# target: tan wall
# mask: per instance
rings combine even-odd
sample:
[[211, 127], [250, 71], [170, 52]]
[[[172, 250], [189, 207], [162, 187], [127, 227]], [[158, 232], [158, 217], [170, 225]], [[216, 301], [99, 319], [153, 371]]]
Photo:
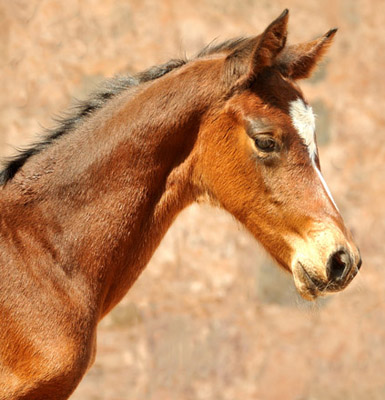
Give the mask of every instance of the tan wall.
[[348, 225], [352, 228], [360, 245], [364, 261], [362, 272], [345, 292], [312, 304], [305, 303], [296, 295], [291, 278], [273, 266], [256, 243], [227, 214], [205, 207], [192, 206], [179, 217], [144, 273], [122, 303], [100, 324], [97, 360], [72, 399], [144, 400], [249, 400], [376, 400], [385, 398], [385, 272], [384, 265], [385, 213], [385, 71], [385, 23], [382, 0], [278, 0], [273, 2], [261, 0], [0, 0], [0, 154], [10, 155], [13, 146], [28, 143], [44, 127], [52, 126], [52, 116], [66, 110], [73, 97], [83, 97], [102, 78], [127, 71], [131, 73], [180, 55], [192, 55], [211, 40], [258, 33], [286, 7], [290, 7], [290, 42], [309, 40], [335, 26], [340, 28], [325, 65], [313, 79], [301, 85], [318, 115], [321, 159], [325, 176]]

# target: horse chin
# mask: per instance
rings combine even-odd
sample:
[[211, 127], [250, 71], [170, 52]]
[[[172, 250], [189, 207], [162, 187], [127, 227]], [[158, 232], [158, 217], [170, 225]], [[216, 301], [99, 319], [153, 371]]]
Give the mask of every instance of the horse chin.
[[316, 299], [321, 296], [325, 296], [326, 292], [322, 287], [323, 285], [307, 271], [306, 267], [301, 263], [297, 262], [292, 270], [295, 285], [298, 292], [305, 300], [312, 301]]

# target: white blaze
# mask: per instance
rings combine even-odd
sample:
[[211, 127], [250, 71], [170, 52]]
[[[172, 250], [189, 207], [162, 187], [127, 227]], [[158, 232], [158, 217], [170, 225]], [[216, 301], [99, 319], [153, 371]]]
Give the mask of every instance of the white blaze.
[[315, 169], [327, 194], [337, 210], [339, 210], [335, 202], [327, 185], [320, 171], [314, 163], [313, 164]]
[[316, 150], [315, 133], [315, 118], [311, 107], [303, 102], [303, 100], [298, 98], [298, 99], [291, 102], [289, 110], [293, 125], [304, 142], [307, 147], [312, 164], [328, 196], [338, 211], [338, 208], [322, 175], [315, 163]]
[[296, 100], [291, 102], [290, 105], [290, 114], [293, 124], [300, 136], [303, 140], [307, 147], [312, 161], [314, 161], [316, 153], [315, 132], [315, 118], [311, 107], [305, 104], [300, 98]]

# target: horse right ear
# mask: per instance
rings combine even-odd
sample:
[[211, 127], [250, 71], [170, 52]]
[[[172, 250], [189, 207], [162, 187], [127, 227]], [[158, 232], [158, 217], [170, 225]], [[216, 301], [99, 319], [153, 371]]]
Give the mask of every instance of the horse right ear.
[[258, 36], [245, 41], [242, 45], [238, 47], [230, 54], [226, 57], [226, 67], [229, 75], [231, 75], [232, 79], [237, 78], [236, 86], [246, 84], [252, 82], [262, 70], [273, 65], [276, 58], [286, 45], [288, 16], [290, 14], [286, 8], [283, 13], [267, 27], [263, 33]]
[[282, 74], [294, 80], [308, 78], [328, 49], [337, 31], [337, 28], [329, 30], [326, 34], [315, 40], [305, 43], [288, 46], [281, 52], [277, 58], [276, 63]]

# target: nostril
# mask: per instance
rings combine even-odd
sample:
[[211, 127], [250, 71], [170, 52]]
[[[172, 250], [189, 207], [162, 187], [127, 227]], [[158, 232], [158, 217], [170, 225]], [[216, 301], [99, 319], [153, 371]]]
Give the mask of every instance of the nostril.
[[339, 281], [346, 277], [350, 270], [352, 266], [352, 260], [349, 254], [346, 250], [339, 250], [332, 254], [329, 259], [327, 268], [328, 276], [329, 280], [334, 281]]
[[360, 258], [358, 263], [357, 266], [357, 271], [359, 271], [362, 265], [362, 259]]

